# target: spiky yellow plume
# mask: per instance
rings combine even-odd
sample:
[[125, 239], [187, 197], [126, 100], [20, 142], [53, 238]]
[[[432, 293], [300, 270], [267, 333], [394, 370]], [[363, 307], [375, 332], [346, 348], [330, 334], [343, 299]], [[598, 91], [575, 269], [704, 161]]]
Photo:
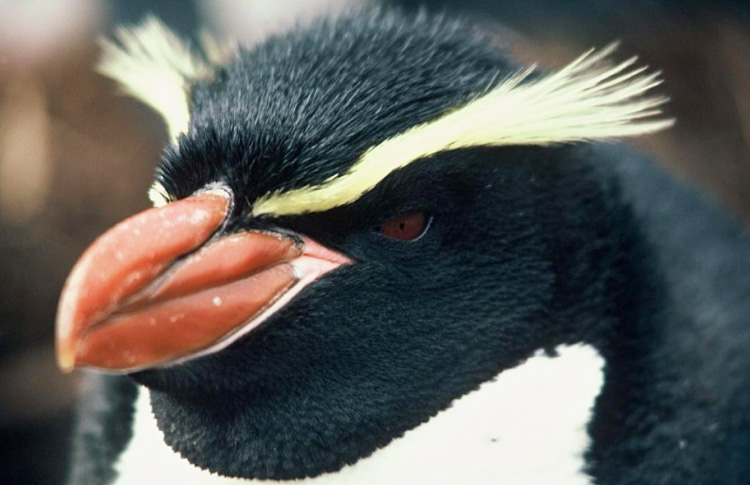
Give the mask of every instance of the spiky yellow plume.
[[609, 139], [655, 132], [673, 125], [673, 120], [659, 118], [661, 105], [668, 100], [664, 97], [645, 94], [660, 83], [659, 73], [645, 74], [646, 67], [634, 68], [636, 57], [616, 65], [605, 61], [616, 48], [614, 44], [598, 52], [590, 50], [559, 71], [535, 78], [530, 77], [536, 67], [531, 67], [510, 77], [485, 94], [435, 120], [414, 127], [367, 150], [346, 173], [331, 178], [320, 185], [270, 193], [256, 201], [253, 208], [253, 215], [289, 215], [324, 211], [356, 201], [391, 173], [415, 161], [443, 151], [479, 146], [528, 145], [547, 145], [579, 141]]

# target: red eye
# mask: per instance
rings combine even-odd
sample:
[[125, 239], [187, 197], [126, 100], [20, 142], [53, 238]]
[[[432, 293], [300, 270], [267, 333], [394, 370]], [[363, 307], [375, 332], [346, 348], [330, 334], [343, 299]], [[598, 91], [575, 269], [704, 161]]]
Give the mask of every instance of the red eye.
[[380, 232], [385, 236], [389, 238], [401, 241], [411, 241], [416, 239], [424, 233], [427, 223], [427, 218], [423, 212], [415, 212], [396, 216], [382, 223], [380, 227]]

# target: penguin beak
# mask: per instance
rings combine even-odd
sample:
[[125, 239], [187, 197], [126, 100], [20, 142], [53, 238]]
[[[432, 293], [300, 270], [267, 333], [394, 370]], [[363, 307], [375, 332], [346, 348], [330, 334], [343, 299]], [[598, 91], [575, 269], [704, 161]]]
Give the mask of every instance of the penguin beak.
[[230, 210], [230, 198], [223, 190], [200, 193], [165, 206], [144, 211], [114, 226], [91, 245], [75, 265], [63, 289], [57, 313], [57, 357], [60, 368], [67, 373], [77, 367], [90, 367], [113, 372], [130, 372], [176, 363], [220, 350], [258, 326], [265, 319], [288, 302], [305, 286], [326, 273], [351, 260], [306, 238], [299, 239], [276, 233], [253, 231], [216, 237]]

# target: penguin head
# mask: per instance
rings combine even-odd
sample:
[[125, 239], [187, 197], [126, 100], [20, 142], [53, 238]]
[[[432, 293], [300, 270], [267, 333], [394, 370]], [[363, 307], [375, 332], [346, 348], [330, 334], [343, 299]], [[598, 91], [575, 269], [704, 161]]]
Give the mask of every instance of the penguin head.
[[[518, 67], [493, 40], [460, 23], [428, 17], [403, 18], [386, 12], [331, 20], [272, 39], [256, 47], [198, 60], [153, 20], [121, 38], [122, 46], [110, 45], [107, 72], [163, 114], [174, 140], [166, 150], [151, 195], [157, 206], [111, 229], [86, 252], [67, 281], [58, 316], [58, 355], [63, 368], [84, 367], [127, 373], [150, 389], [153, 410], [167, 443], [191, 462], [218, 474], [251, 478], [302, 478], [336, 470], [369, 454], [448, 407], [452, 401], [541, 349], [582, 339], [582, 324], [559, 316], [572, 304], [573, 286], [590, 287], [595, 257], [584, 272], [577, 252], [583, 238], [597, 239], [607, 202], [591, 167], [586, 141], [653, 132], [670, 124], [653, 116], [662, 99], [643, 95], [657, 81], [626, 64], [605, 65], [609, 51], [588, 53], [560, 71], [543, 75]], [[160, 79], [147, 88], [138, 84], [149, 76]], [[161, 82], [168, 90], [155, 94], [152, 86]]]

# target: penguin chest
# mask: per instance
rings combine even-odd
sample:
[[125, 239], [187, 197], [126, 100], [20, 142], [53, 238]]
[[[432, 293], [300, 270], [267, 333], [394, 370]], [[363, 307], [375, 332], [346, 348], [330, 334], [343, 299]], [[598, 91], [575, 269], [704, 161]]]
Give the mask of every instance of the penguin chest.
[[[452, 406], [375, 453], [337, 472], [295, 482], [307, 485], [338, 485], [343, 484], [374, 485], [407, 483], [454, 484], [458, 483], [527, 485], [553, 483], [560, 485], [582, 485], [592, 483], [584, 471], [584, 454], [590, 444], [586, 429], [603, 382], [603, 360], [591, 346], [578, 345], [558, 348], [558, 356], [550, 357], [539, 352], [518, 367], [504, 371], [493, 380], [454, 402]], [[148, 391], [142, 387], [137, 398], [133, 438], [115, 466], [119, 474], [116, 485], [142, 485], [146, 483], [179, 483], [187, 485], [256, 483], [265, 484], [282, 482], [245, 480], [218, 476], [195, 467], [166, 445], [151, 412]]]

